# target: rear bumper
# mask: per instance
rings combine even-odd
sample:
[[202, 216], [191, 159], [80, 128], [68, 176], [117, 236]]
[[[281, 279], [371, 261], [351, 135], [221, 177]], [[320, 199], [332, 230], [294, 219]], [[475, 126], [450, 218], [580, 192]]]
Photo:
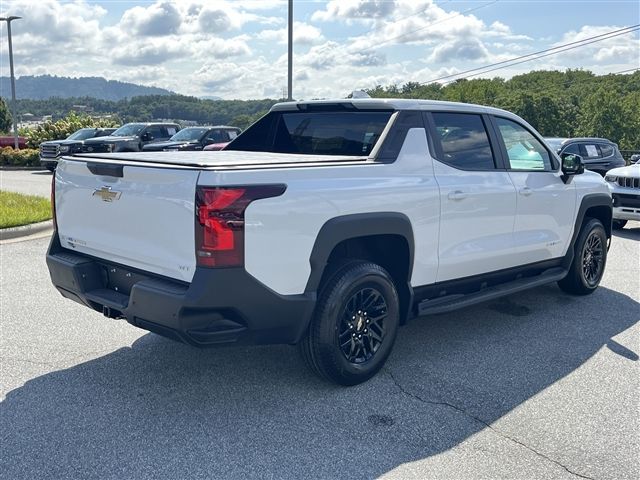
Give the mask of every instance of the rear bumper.
[[315, 304], [315, 294], [283, 296], [272, 291], [241, 268], [223, 268], [219, 269], [197, 268], [192, 282], [187, 284], [106, 262], [62, 248], [55, 233], [52, 239], [47, 256], [47, 264], [53, 284], [63, 296], [113, 318], [123, 318], [135, 326], [182, 342], [201, 347], [227, 343], [260, 344], [297, 343], [305, 333]]

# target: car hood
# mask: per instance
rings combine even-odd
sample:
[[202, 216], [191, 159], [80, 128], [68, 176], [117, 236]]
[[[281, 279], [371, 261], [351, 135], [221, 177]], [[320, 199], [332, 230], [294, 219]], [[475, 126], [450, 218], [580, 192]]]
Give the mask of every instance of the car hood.
[[90, 144], [105, 143], [105, 142], [109, 143], [128, 142], [137, 140], [137, 138], [132, 136], [128, 136], [124, 137], [108, 135], [108, 136], [97, 137], [85, 140], [85, 144]]
[[[66, 141], [64, 140], [52, 140], [50, 141], [41, 142], [40, 145], [40, 146], [47, 145], [59, 145], [64, 143]], [[72, 140], [71, 142], [73, 142]]]
[[630, 166], [615, 168], [607, 171], [607, 175], [612, 175], [626, 177], [640, 178], [640, 165], [636, 164]]

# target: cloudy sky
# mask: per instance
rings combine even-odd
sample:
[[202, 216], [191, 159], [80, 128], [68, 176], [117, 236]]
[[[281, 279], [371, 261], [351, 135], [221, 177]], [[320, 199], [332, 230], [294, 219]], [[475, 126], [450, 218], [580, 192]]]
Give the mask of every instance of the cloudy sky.
[[[226, 99], [279, 98], [286, 86], [287, 58], [286, 32], [287, 2], [280, 0], [67, 1], [59, 0], [0, 0], [0, 14], [25, 17], [12, 23], [16, 75], [102, 76], [106, 78], [162, 87], [181, 93], [199, 96], [218, 96]], [[534, 0], [483, 0], [467, 1], [445, 0], [294, 0], [294, 98], [342, 97], [351, 90], [411, 81], [427, 82], [440, 77], [595, 36], [640, 23], [640, 3], [636, 0]], [[600, 74], [640, 68], [640, 37], [638, 31], [483, 75], [508, 77], [535, 69], [585, 68]], [[9, 75], [5, 22], [0, 25], [0, 75]]]

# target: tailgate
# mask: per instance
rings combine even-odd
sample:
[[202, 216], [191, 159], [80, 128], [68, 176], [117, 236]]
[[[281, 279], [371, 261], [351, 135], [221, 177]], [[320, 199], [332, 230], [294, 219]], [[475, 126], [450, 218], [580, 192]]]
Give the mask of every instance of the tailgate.
[[111, 175], [105, 175], [104, 169], [91, 171], [85, 161], [61, 161], [55, 173], [55, 201], [58, 233], [63, 247], [120, 264], [184, 281], [190, 282], [195, 271], [195, 193], [199, 170], [165, 167], [143, 167], [126, 165], [111, 170]]

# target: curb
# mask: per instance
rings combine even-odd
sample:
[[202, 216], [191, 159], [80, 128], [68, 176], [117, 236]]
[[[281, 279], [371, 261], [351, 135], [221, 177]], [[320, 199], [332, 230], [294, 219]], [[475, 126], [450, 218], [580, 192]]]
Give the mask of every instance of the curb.
[[22, 226], [0, 229], [0, 240], [6, 240], [29, 236], [49, 230], [53, 230], [53, 221], [51, 220]]

